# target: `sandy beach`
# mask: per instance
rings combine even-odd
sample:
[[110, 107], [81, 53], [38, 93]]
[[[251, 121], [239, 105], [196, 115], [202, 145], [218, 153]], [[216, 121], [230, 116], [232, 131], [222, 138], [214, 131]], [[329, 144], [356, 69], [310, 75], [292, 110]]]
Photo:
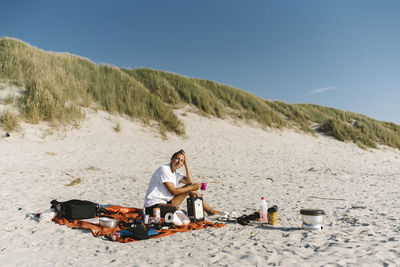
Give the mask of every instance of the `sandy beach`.
[[[187, 136], [183, 138], [171, 134], [166, 141], [153, 129], [118, 116], [112, 116], [100, 111], [96, 113], [88, 111], [87, 118], [78, 128], [56, 131], [49, 130], [45, 125], [23, 124], [19, 132], [0, 138], [1, 219], [0, 266], [103, 266], [264, 266], [268, 265], [299, 266], [395, 266], [400, 264], [400, 151], [386, 147], [364, 150], [354, 144], [341, 142], [321, 135], [313, 136], [291, 130], [264, 129], [244, 122], [203, 117], [180, 109], [177, 113], [185, 124]], [[104, 205], [111, 204], [141, 208], [150, 177], [156, 168], [168, 162], [171, 154], [182, 148], [186, 151], [195, 180], [209, 183], [203, 197], [215, 208], [229, 212], [236, 211], [239, 215], [252, 213], [257, 209], [260, 197], [265, 196], [269, 206], [279, 206], [279, 223], [277, 227], [245, 226], [234, 223], [218, 229], [212, 228], [176, 234], [172, 236], [125, 244], [94, 237], [87, 231], [73, 229], [54, 223], [41, 223], [31, 218], [33, 214], [49, 209], [51, 200], [85, 199]], [[325, 210], [325, 229], [321, 231], [307, 231], [300, 228], [302, 221], [299, 212], [303, 208], [317, 208]], [[78, 185], [66, 186], [78, 178], [82, 181]], [[121, 132], [114, 131], [115, 124], [120, 124]], [[185, 203], [180, 208], [187, 209]]]

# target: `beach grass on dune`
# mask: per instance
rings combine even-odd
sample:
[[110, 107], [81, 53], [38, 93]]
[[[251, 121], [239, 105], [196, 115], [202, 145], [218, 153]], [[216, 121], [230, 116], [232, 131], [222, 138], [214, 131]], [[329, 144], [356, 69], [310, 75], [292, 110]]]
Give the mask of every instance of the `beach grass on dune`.
[[132, 76], [139, 81], [154, 94], [174, 108], [187, 104], [195, 106], [201, 112], [205, 115], [209, 115], [223, 118], [228, 115], [247, 120], [253, 120], [271, 127], [281, 127], [286, 126], [286, 121], [281, 118], [280, 114], [275, 111], [265, 104], [262, 99], [254, 95], [244, 91], [210, 81], [190, 78], [175, 74], [149, 69], [139, 69], [131, 70], [123, 69], [126, 73]]
[[181, 135], [185, 134], [184, 125], [175, 114], [173, 110], [189, 105], [193, 106], [203, 115], [221, 118], [232, 117], [250, 122], [254, 121], [265, 127], [280, 128], [295, 128], [314, 135], [315, 131], [312, 125], [318, 125], [317, 130], [343, 141], [351, 141], [362, 147], [374, 147], [378, 144], [383, 144], [400, 149], [400, 126], [387, 122], [378, 121], [356, 113], [310, 104], [289, 104], [282, 101], [269, 101], [242, 90], [211, 81], [191, 78], [176, 74], [146, 68], [128, 69], [102, 64], [96, 64], [87, 59], [67, 53], [46, 52], [14, 38], [0, 38], [0, 80], [15, 84], [25, 89], [22, 96], [17, 99], [4, 99], [9, 105], [13, 101], [18, 107], [23, 120], [33, 123], [46, 121], [55, 126], [79, 123], [85, 116], [82, 108], [101, 109], [114, 114], [124, 114], [145, 124], [158, 127], [162, 135], [171, 132]]
[[14, 130], [18, 129], [19, 125], [19, 120], [18, 116], [14, 113], [8, 110], [6, 110], [0, 114], [0, 124], [1, 128], [2, 128], [8, 132], [14, 131]]
[[296, 104], [304, 113], [308, 117], [310, 121], [321, 124], [319, 130], [342, 141], [351, 141], [363, 147], [370, 147], [374, 148], [378, 144], [383, 144], [400, 149], [400, 126], [393, 123], [379, 121], [357, 113], [346, 111], [342, 111], [337, 109], [310, 104]]
[[2, 77], [7, 79], [26, 89], [19, 105], [24, 118], [29, 122], [49, 121], [53, 124], [66, 124], [79, 121], [84, 117], [81, 107], [101, 108], [111, 113], [125, 114], [133, 118], [139, 118], [143, 123], [157, 122], [163, 131], [169, 131], [184, 134], [183, 125], [174, 114], [171, 108], [158, 97], [152, 93], [139, 82], [118, 68], [107, 65], [97, 65], [84, 58], [65, 53], [57, 53], [45, 52], [14, 39], [1, 39], [0, 44], [0, 57]]

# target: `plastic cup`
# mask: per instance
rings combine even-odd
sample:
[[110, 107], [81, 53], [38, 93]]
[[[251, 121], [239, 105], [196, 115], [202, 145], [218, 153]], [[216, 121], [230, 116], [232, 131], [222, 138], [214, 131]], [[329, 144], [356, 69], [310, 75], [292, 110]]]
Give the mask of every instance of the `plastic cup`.
[[201, 183], [201, 190], [206, 190], [207, 184], [208, 183]]

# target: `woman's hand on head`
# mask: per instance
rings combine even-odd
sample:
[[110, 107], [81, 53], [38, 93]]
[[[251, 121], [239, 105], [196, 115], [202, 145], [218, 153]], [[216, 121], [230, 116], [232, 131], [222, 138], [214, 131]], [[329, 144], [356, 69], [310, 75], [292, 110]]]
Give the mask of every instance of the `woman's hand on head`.
[[187, 165], [188, 162], [186, 154], [184, 150], [182, 148], [180, 151], [184, 157], [184, 165]]

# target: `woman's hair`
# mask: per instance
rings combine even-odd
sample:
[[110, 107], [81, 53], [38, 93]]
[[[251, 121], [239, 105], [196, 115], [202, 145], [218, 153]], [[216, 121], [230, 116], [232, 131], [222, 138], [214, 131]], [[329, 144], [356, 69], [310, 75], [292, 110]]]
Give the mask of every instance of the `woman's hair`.
[[185, 153], [183, 149], [180, 150], [176, 152], [172, 155], [171, 160], [177, 158], [178, 155], [180, 154], [184, 155], [184, 153]]

